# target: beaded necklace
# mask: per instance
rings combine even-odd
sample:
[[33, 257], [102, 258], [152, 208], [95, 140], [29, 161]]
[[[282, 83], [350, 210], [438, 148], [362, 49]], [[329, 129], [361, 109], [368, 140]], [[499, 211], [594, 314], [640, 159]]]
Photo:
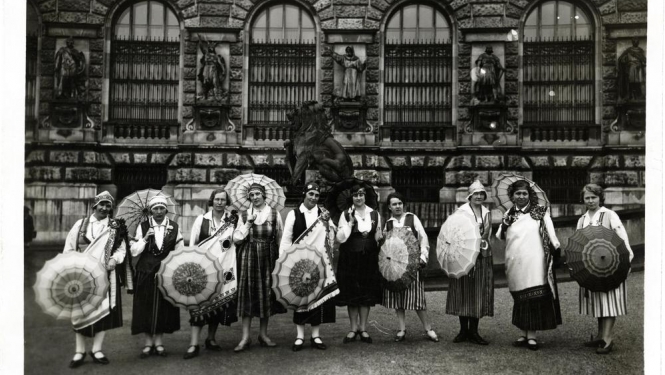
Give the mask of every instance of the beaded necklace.
[[[160, 248], [156, 250], [153, 249], [156, 247], [150, 246], [149, 245], [149, 250], [154, 256], [158, 256], [162, 254], [163, 254], [164, 251], [165, 241], [170, 232], [170, 227], [168, 219], [166, 216], [163, 223], [166, 228], [164, 235], [163, 234], [162, 244]], [[150, 217], [150, 226], [151, 228], [159, 225], [154, 221], [153, 217]], [[154, 235], [152, 241], [155, 241], [155, 246], [156, 244], [156, 239]]]

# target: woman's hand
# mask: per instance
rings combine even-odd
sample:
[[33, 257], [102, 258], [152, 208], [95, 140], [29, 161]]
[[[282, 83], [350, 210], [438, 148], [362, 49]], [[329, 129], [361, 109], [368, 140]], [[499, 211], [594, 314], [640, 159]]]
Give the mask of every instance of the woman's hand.
[[109, 271], [111, 271], [115, 269], [117, 264], [115, 259], [113, 259], [111, 258], [108, 263], [107, 262], [106, 269]]
[[146, 243], [152, 235], [153, 237], [155, 232], [153, 228], [150, 228], [147, 232], [143, 239]]
[[253, 224], [253, 223], [256, 219], [256, 214], [250, 214], [252, 215], [248, 215], [247, 219], [247, 223], [251, 225]]

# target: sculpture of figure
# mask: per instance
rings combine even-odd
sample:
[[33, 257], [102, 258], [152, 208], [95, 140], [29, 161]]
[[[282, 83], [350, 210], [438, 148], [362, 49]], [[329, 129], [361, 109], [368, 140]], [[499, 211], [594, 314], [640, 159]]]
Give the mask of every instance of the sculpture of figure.
[[316, 166], [323, 177], [331, 182], [338, 182], [345, 178], [353, 176], [353, 166], [350, 158], [340, 143], [332, 137], [330, 121], [323, 106], [315, 101], [303, 103], [300, 107], [287, 115], [294, 129], [293, 136], [285, 142], [287, 165], [292, 175], [291, 184], [296, 185], [308, 166]]
[[84, 54], [75, 48], [73, 38], [69, 37], [66, 41], [66, 46], [61, 47], [56, 53], [55, 60], [55, 80], [56, 98], [82, 98], [85, 93], [85, 79], [86, 63]]
[[204, 47], [202, 43], [199, 44], [202, 54], [200, 61], [201, 66], [199, 67], [198, 80], [201, 82], [203, 98], [207, 99], [211, 91], [214, 98], [218, 99], [222, 97], [223, 88], [226, 72], [226, 66], [223, 57], [215, 52], [215, 45], [207, 41], [203, 35], [203, 37], [207, 45]]
[[502, 66], [499, 58], [493, 54], [493, 48], [489, 45], [483, 54], [480, 55], [476, 61], [477, 66], [479, 69], [478, 83], [477, 91], [478, 89], [477, 99], [484, 101], [490, 101], [491, 98], [496, 101], [499, 97], [501, 89], [500, 88], [500, 80], [505, 69]]
[[343, 90], [341, 96], [346, 99], [353, 100], [361, 96], [361, 76], [366, 67], [366, 62], [361, 60], [355, 55], [354, 48], [348, 45], [345, 50], [347, 54], [341, 55], [333, 52], [333, 59], [345, 69]]
[[639, 38], [632, 38], [632, 46], [625, 50], [619, 58], [618, 63], [619, 67], [618, 72], [618, 82], [619, 98], [622, 100], [644, 100], [646, 96], [646, 58], [645, 51], [639, 46]]

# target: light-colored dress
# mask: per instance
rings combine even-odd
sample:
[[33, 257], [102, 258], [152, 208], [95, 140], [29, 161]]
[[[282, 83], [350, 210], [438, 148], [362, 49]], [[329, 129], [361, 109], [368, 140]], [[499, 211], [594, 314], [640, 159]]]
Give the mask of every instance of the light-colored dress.
[[[587, 314], [597, 318], [604, 317], [614, 317], [627, 314], [627, 295], [625, 281], [618, 288], [605, 292], [594, 292], [581, 287], [579, 292], [580, 310], [580, 314]], [[629, 244], [627, 233], [618, 215], [613, 211], [601, 206], [591, 218], [588, 211], [578, 220], [577, 229], [581, 229], [591, 225], [602, 225], [609, 229], [614, 230], [620, 238], [624, 240], [627, 248], [630, 252], [631, 261], [634, 255]]]

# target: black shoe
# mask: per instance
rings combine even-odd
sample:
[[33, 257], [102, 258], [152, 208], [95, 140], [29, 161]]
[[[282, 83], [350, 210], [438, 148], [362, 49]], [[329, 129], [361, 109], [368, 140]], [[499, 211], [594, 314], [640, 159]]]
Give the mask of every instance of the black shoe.
[[278, 345], [269, 338], [265, 339], [263, 338], [259, 335], [258, 337], [258, 341], [261, 347], [275, 347]]
[[603, 347], [607, 345], [603, 339], [599, 339], [595, 340], [593, 337], [593, 335], [591, 335], [590, 338], [591, 339], [583, 344], [586, 347], [592, 347], [597, 348], [601, 346]]
[[90, 352], [93, 362], [100, 364], [106, 365], [110, 363], [110, 362], [107, 357], [103, 355], [103, 352], [101, 358], [97, 358], [94, 354], [101, 353], [101, 351], [97, 351], [99, 352]]
[[[406, 330], [402, 330], [398, 331], [394, 339], [395, 342], [400, 342], [405, 340], [406, 334]], [[403, 333], [401, 336], [400, 333]]]
[[85, 352], [81, 353], [78, 352], [74, 354], [82, 354], [82, 356], [80, 359], [76, 360], [74, 360], [72, 359], [69, 364], [69, 368], [76, 368], [83, 364], [86, 354]]
[[479, 345], [489, 345], [489, 342], [488, 342], [481, 337], [477, 332], [472, 332], [468, 337], [468, 341]]
[[[147, 358], [152, 354], [153, 354], [155, 349], [154, 346], [145, 346], [143, 350], [140, 355], [140, 358], [143, 359]], [[150, 349], [147, 351], [145, 351], [146, 348]]]
[[[360, 334], [360, 340], [363, 342], [368, 343], [372, 343], [373, 341], [372, 339], [366, 331], [361, 331]], [[364, 336], [363, 333], [367, 335], [368, 336]]]
[[245, 341], [241, 341], [234, 349], [234, 353], [239, 353], [249, 349], [251, 344], [251, 339], [249, 339]]
[[[184, 355], [183, 357], [185, 360], [193, 358], [198, 356], [199, 354], [200, 346], [198, 345], [190, 345], [188, 348], [188, 350]], [[194, 347], [194, 350], [190, 352], [189, 349], [189, 348]]]
[[214, 340], [206, 339], [205, 342], [205, 347], [207, 350], [216, 351], [222, 351], [222, 349]]
[[358, 333], [353, 331], [350, 331], [349, 334], [353, 333], [353, 336], [348, 336], [348, 334], [344, 337], [343, 342], [344, 344], [355, 341], [357, 336], [358, 336]]
[[465, 341], [468, 339], [467, 332], [463, 331], [460, 331], [457, 336], [453, 339], [453, 343], [460, 343]]
[[[163, 345], [159, 345], [155, 346], [154, 352], [157, 356], [166, 357], [167, 355], [167, 354]], [[161, 348], [161, 350], [158, 349]]]
[[[292, 351], [296, 352], [301, 351], [304, 345], [304, 339], [300, 338], [297, 338], [292, 346]], [[300, 344], [297, 343], [300, 342]]]
[[[327, 347], [323, 342], [320, 337], [313, 337], [311, 338], [310, 339], [311, 347], [321, 350], [326, 350], [327, 348]], [[316, 340], [317, 339], [318, 339], [322, 342], [321, 343], [317, 343]]]
[[612, 351], [614, 342], [612, 340], [609, 345], [604, 346], [600, 347], [597, 348], [596, 351], [597, 354], [608, 354]]
[[[536, 340], [537, 339], [528, 339], [527, 341], [527, 345], [528, 349], [535, 351], [539, 349], [539, 346]], [[533, 344], [531, 343], [532, 341], [533, 343]]]
[[512, 343], [512, 346], [517, 347], [525, 347], [528, 345], [528, 341], [526, 337], [522, 336]]

